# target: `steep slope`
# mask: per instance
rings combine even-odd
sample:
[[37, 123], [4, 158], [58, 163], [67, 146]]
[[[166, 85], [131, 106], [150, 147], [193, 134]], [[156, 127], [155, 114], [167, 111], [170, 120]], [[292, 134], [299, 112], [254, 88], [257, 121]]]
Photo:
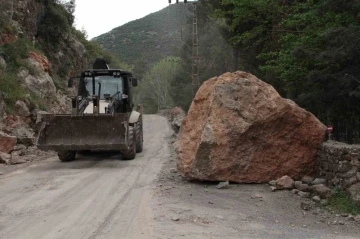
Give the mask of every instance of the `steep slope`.
[[[13, 143], [31, 145], [34, 132], [37, 128], [37, 117], [42, 110], [53, 113], [64, 113], [69, 111], [70, 105], [69, 95], [74, 95], [72, 90], [68, 90], [66, 84], [68, 77], [78, 75], [78, 73], [92, 65], [95, 58], [102, 57], [109, 61], [112, 66], [130, 70], [127, 66], [117, 61], [109, 54], [102, 50], [97, 43], [87, 41], [84, 34], [74, 29], [73, 24], [74, 17], [71, 12], [56, 0], [0, 0], [0, 141], [0, 145], [10, 145], [10, 148], [2, 149], [5, 153], [15, 152], [11, 158], [17, 158]], [[0, 155], [0, 162], [7, 162]]]
[[183, 32], [185, 28], [186, 19], [191, 13], [191, 5], [178, 4], [173, 4], [155, 13], [153, 13], [141, 19], [136, 20], [114, 29], [107, 33], [93, 39], [100, 44], [102, 48], [109, 52], [111, 52], [121, 59], [129, 63], [133, 64], [141, 61], [147, 64], [157, 61], [168, 56], [175, 55], [177, 51], [181, 46]]

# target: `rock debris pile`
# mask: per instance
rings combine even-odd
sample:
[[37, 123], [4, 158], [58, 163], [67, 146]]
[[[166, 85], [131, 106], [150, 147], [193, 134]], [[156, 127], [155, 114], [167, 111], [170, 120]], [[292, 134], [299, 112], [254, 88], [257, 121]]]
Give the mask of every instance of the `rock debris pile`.
[[300, 181], [294, 181], [290, 176], [284, 176], [278, 179], [270, 181], [269, 184], [272, 191], [288, 189], [286, 190], [292, 190], [293, 193], [298, 195], [303, 198], [311, 198], [312, 196], [313, 201], [322, 203], [323, 205], [327, 204], [327, 199], [333, 195], [333, 191], [327, 186], [327, 180], [320, 178], [315, 178], [308, 176], [304, 176]]

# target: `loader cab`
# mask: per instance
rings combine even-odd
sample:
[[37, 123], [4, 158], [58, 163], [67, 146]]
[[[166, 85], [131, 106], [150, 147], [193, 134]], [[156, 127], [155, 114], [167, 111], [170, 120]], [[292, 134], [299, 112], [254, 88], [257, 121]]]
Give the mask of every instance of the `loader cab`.
[[92, 99], [97, 98], [99, 101], [101, 113], [105, 113], [107, 105], [115, 100], [117, 104], [117, 113], [122, 113], [131, 112], [133, 108], [132, 93], [132, 87], [137, 86], [137, 79], [133, 77], [132, 73], [120, 70], [89, 70], [82, 73], [80, 79], [78, 90], [78, 95], [91, 101]]

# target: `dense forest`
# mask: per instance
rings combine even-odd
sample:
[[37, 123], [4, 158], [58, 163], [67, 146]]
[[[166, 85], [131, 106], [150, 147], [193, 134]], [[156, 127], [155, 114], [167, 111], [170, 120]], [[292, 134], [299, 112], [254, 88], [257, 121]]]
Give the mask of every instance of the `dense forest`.
[[[228, 71], [243, 70], [254, 74], [261, 79], [273, 85], [282, 96], [293, 100], [302, 107], [313, 113], [325, 124], [330, 124], [334, 126], [334, 136], [339, 140], [351, 143], [358, 142], [360, 130], [360, 107], [359, 103], [360, 89], [360, 0], [201, 0], [198, 3], [200, 70], [200, 78], [202, 82], [212, 77]], [[143, 80], [144, 85], [139, 96], [139, 100], [147, 105], [150, 112], [154, 112], [161, 108], [167, 108], [178, 105], [188, 110], [192, 96], [191, 84], [192, 28], [192, 15], [190, 15], [185, 26], [181, 45], [172, 59], [172, 64], [165, 64], [167, 59], [160, 60], [160, 62], [152, 64], [153, 68], [142, 68], [143, 72], [139, 72]], [[155, 92], [149, 87], [157, 82], [164, 82], [161, 76], [168, 75], [173, 76], [165, 79], [167, 93]], [[138, 68], [135, 63], [135, 72]], [[191, 12], [191, 6], [187, 9]]]
[[222, 35], [233, 48], [238, 58], [237, 68], [252, 72], [265, 81], [273, 85], [284, 97], [292, 99], [301, 106], [315, 114], [323, 123], [334, 125], [336, 139], [346, 141], [351, 143], [359, 137], [360, 126], [359, 122], [360, 110], [359, 105], [360, 79], [360, 0], [302, 0], [296, 1], [277, 0], [273, 1], [259, 0], [225, 0], [221, 2], [212, 0], [202, 0], [201, 3], [207, 7], [215, 11], [207, 17], [222, 20], [225, 24], [222, 29]]

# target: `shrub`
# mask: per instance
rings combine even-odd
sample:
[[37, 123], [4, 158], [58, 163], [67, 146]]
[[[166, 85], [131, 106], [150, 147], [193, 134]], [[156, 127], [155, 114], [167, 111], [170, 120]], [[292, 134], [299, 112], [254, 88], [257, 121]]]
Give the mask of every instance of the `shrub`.
[[24, 61], [28, 56], [29, 51], [33, 51], [39, 53], [39, 54], [43, 54], [43, 53], [34, 47], [32, 43], [28, 40], [23, 38], [18, 38], [15, 42], [11, 43], [4, 44], [4, 45], [0, 47], [0, 53], [6, 61], [12, 71], [14, 71], [21, 66], [27, 67], [27, 65]]
[[30, 47], [28, 42], [24, 39], [20, 38], [13, 43], [8, 43], [4, 45], [0, 48], [0, 52], [10, 67], [16, 68], [22, 65], [21, 60], [21, 59], [26, 58]]
[[30, 99], [31, 103], [32, 103], [37, 106], [37, 108], [43, 111], [47, 111], [47, 109], [45, 105], [43, 103], [44, 100], [38, 96], [33, 93], [30, 93]]
[[12, 108], [17, 100], [21, 100], [25, 98], [26, 96], [26, 91], [20, 83], [16, 75], [17, 74], [10, 73], [0, 72], [0, 91], [5, 94], [4, 95], [4, 100], [7, 106], [8, 113], [12, 113]]
[[47, 43], [51, 45], [58, 45], [70, 32], [72, 25], [74, 21], [74, 16], [70, 13], [62, 6], [58, 4], [53, 1], [49, 0], [45, 6], [46, 10], [45, 9], [45, 14], [40, 24], [38, 32], [38, 36], [42, 39]]

